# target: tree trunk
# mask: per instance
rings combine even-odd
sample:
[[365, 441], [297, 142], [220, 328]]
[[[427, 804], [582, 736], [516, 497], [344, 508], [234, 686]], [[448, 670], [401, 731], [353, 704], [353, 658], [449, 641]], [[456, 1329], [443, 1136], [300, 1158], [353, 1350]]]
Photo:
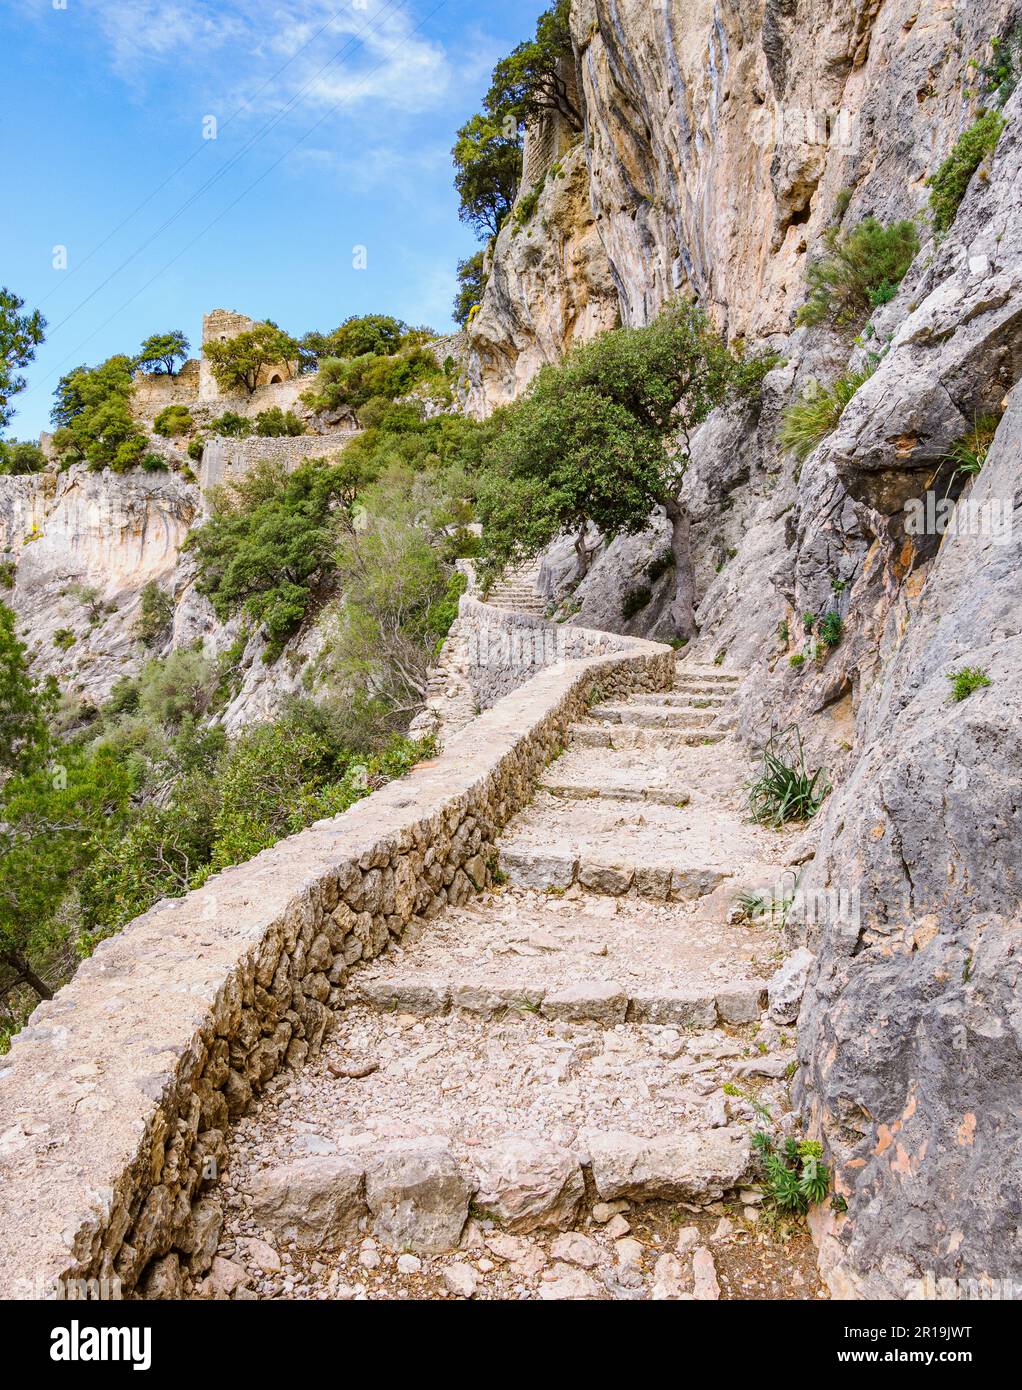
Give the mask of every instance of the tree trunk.
[[27, 961], [13, 951], [4, 952], [4, 958], [8, 963], [19, 975], [18, 983], [27, 983], [41, 999], [48, 1000], [53, 999], [53, 992], [39, 976], [32, 970]]
[[668, 497], [663, 504], [672, 527], [671, 546], [675, 561], [676, 575], [675, 595], [671, 607], [671, 620], [678, 637], [692, 640], [698, 635], [694, 617], [695, 597], [695, 583], [691, 544], [691, 524], [687, 507], [678, 498]]
[[586, 545], [587, 525], [584, 525], [577, 535], [574, 542], [576, 553], [578, 559], [577, 582], [584, 580], [588, 574], [590, 559], [590, 553]]

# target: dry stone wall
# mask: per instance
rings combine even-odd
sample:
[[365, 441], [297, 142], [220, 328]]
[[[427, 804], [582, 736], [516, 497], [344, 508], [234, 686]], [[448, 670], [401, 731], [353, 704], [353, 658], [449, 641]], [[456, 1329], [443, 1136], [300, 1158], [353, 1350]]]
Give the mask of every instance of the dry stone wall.
[[531, 797], [536, 778], [587, 705], [592, 686], [616, 694], [671, 686], [674, 654], [666, 647], [617, 639], [618, 650], [566, 662], [540, 673], [472, 723], [437, 761], [422, 765], [334, 820], [319, 823], [179, 900], [164, 901], [99, 947], [68, 986], [39, 1008], [0, 1066], [0, 1297], [66, 1297], [86, 1287], [113, 1297], [159, 1282], [160, 1259], [173, 1252], [199, 1275], [209, 1268], [219, 1235], [218, 1206], [207, 1197], [225, 1161], [231, 1123], [272, 1075], [315, 1054], [332, 1025], [348, 972], [382, 952], [390, 940], [488, 885], [498, 829]]

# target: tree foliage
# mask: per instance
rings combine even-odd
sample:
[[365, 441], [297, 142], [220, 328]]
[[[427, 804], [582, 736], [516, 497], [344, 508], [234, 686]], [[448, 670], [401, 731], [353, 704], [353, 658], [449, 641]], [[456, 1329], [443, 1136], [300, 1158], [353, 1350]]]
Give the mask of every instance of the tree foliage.
[[582, 130], [582, 117], [562, 72], [564, 62], [572, 58], [570, 26], [570, 0], [556, 0], [555, 4], [539, 17], [534, 38], [519, 45], [494, 68], [491, 86], [484, 101], [487, 112], [497, 120], [510, 114], [520, 126], [545, 112], [556, 111], [565, 118], [575, 130]]
[[267, 368], [278, 367], [289, 373], [300, 360], [301, 350], [299, 343], [273, 323], [265, 322], [223, 341], [214, 340], [203, 345], [203, 350], [217, 384], [222, 391], [246, 391], [251, 395], [259, 384], [260, 374]]
[[242, 610], [267, 630], [272, 655], [300, 625], [312, 605], [316, 589], [332, 574], [335, 530], [331, 514], [336, 505], [351, 501], [359, 480], [346, 464], [330, 465], [324, 460], [308, 460], [290, 475], [278, 464], [263, 462], [245, 478], [210, 493], [211, 519], [189, 536], [186, 545], [195, 553], [200, 573], [198, 588], [209, 597], [218, 617], [225, 620]]
[[40, 471], [44, 468], [46, 460], [41, 447], [35, 441], [21, 441], [13, 440], [0, 440], [0, 475], [14, 475], [34, 473]]
[[133, 360], [125, 355], [115, 355], [96, 368], [80, 367], [60, 378], [51, 417], [56, 429], [52, 443], [64, 463], [85, 462], [92, 469], [109, 468], [116, 472], [124, 472], [140, 463], [146, 452], [146, 438], [131, 413]]
[[500, 414], [486, 458], [479, 499], [487, 567], [491, 573], [533, 555], [562, 531], [581, 535], [590, 521], [607, 536], [644, 528], [655, 505], [664, 506], [672, 523], [677, 574], [676, 624], [691, 628], [691, 560], [687, 537], [688, 517], [679, 495], [688, 464], [691, 435], [714, 408], [755, 396], [772, 358], [741, 358], [731, 352], [700, 310], [687, 303], [673, 304], [648, 328], [615, 330], [573, 350], [562, 365], [544, 368], [523, 398]]
[[496, 236], [513, 206], [521, 175], [522, 153], [522, 135], [513, 117], [498, 120], [487, 114], [480, 113], [473, 116], [459, 131], [452, 152], [455, 168], [455, 185], [460, 201], [459, 217], [483, 239]]
[[329, 359], [322, 363], [315, 387], [306, 392], [302, 399], [315, 411], [334, 411], [345, 408], [358, 411], [370, 401], [391, 402], [411, 392], [419, 384], [430, 380], [443, 395], [448, 394], [449, 388], [434, 355], [423, 347], [411, 347], [391, 356], [368, 354], [352, 358]]
[[147, 373], [156, 373], [173, 374], [178, 360], [183, 361], [187, 359], [189, 348], [189, 341], [181, 330], [150, 335], [142, 345], [135, 359], [135, 365], [137, 369]]
[[0, 430], [9, 425], [14, 413], [9, 403], [13, 396], [25, 388], [26, 380], [20, 373], [34, 359], [36, 347], [43, 343], [46, 323], [38, 310], [23, 314], [24, 301], [5, 286], [0, 291]]
[[466, 325], [472, 312], [481, 302], [486, 282], [486, 278], [484, 270], [485, 252], [481, 250], [469, 258], [459, 261], [457, 272], [459, 287], [453, 306], [453, 317], [462, 328]]

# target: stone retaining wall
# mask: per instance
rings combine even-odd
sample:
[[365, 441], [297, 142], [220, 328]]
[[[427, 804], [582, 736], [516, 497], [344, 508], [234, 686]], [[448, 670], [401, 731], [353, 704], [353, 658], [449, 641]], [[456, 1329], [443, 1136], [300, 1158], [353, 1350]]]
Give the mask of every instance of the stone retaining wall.
[[[315, 1054], [332, 1025], [347, 974], [359, 961], [376, 956], [412, 922], [431, 918], [489, 884], [497, 831], [532, 795], [536, 778], [585, 709], [592, 685], [613, 696], [672, 684], [674, 655], [665, 646], [617, 639], [618, 651], [565, 662], [542, 672], [470, 724], [442, 755], [335, 818], [290, 838], [179, 900], [163, 901], [99, 948], [53, 1001], [41, 1004], [0, 1068], [0, 1297], [65, 1297], [86, 1281], [105, 1294], [129, 1293], [158, 1274], [158, 1260], [174, 1250], [198, 1274], [207, 1268], [217, 1241], [202, 1194], [215, 1184], [226, 1155], [230, 1126], [275, 1072]], [[589, 635], [566, 638], [585, 650]]]
[[328, 434], [312, 435], [235, 438], [220, 436], [208, 440], [204, 447], [198, 484], [203, 491], [215, 485], [244, 478], [256, 464], [267, 460], [280, 463], [289, 471], [294, 471], [307, 459], [329, 457], [338, 453], [353, 438], [356, 430], [336, 430]]

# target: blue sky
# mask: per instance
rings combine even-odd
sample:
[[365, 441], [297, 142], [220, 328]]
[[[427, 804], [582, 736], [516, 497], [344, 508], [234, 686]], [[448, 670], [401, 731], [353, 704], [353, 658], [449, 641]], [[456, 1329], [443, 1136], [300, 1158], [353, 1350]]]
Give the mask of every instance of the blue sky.
[[[135, 348], [149, 332], [181, 327], [197, 352], [203, 311], [219, 306], [274, 320], [293, 333], [332, 328], [352, 313], [379, 311], [448, 329], [457, 260], [476, 249], [475, 237], [458, 220], [449, 153], [457, 127], [477, 109], [494, 63], [530, 32], [549, 0], [292, 0], [262, 5], [211, 0], [0, 0], [0, 47], [6, 56], [2, 123], [7, 209], [0, 227], [0, 281], [43, 312], [49, 323], [46, 343], [31, 366], [9, 435], [30, 439], [47, 426], [54, 384], [63, 371]], [[366, 247], [367, 269], [353, 269], [354, 247]], [[203, 139], [204, 120], [216, 118], [216, 139]], [[67, 247], [67, 270], [54, 269], [59, 247]]]

